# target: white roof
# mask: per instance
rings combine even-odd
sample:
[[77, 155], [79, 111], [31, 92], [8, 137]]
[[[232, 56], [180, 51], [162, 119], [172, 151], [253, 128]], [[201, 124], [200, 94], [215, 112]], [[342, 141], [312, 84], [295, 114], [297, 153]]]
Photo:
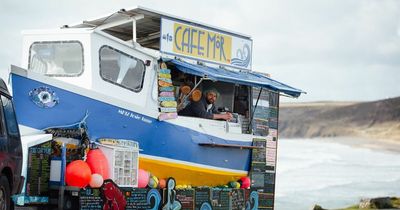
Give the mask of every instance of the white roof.
[[[126, 21], [125, 23], [124, 20], [128, 20], [132, 18], [139, 17], [136, 21], [136, 32], [137, 42], [143, 46], [147, 46], [151, 48], [151, 44], [154, 43], [159, 42], [160, 33], [161, 29], [161, 18], [163, 17], [172, 19], [176, 19], [190, 24], [218, 30], [222, 31], [226, 33], [250, 39], [251, 37], [247, 35], [219, 28], [202, 23], [178, 17], [168, 14], [152, 10], [147, 8], [141, 7], [137, 7], [130, 10], [122, 9], [114, 13], [87, 21], [83, 21], [82, 23], [67, 25], [63, 26], [63, 28], [91, 28], [95, 29], [102, 26], [107, 25], [112, 25], [113, 27], [106, 28], [104, 31], [123, 40], [128, 40], [132, 39], [132, 22]], [[117, 25], [113, 26], [112, 23], [122, 23], [121, 25]]]

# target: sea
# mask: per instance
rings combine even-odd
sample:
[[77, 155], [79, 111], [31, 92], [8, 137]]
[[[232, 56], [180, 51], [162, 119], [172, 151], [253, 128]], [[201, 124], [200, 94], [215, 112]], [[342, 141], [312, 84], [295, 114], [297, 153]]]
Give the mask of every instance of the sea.
[[360, 199], [388, 196], [395, 196], [400, 197], [400, 153], [357, 147], [325, 140], [311, 139], [280, 139], [278, 145], [278, 151], [276, 176], [275, 199], [275, 210], [310, 210], [316, 204], [328, 209], [334, 209], [347, 207], [359, 203]]

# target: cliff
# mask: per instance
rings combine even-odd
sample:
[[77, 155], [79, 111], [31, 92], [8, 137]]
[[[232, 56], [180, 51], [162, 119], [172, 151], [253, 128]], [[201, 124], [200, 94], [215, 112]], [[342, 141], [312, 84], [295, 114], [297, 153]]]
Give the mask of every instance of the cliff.
[[280, 108], [279, 119], [280, 138], [303, 138], [326, 137], [334, 137], [347, 136], [380, 139], [387, 139], [400, 141], [400, 97], [376, 101], [359, 103], [318, 102], [314, 103], [282, 104]]

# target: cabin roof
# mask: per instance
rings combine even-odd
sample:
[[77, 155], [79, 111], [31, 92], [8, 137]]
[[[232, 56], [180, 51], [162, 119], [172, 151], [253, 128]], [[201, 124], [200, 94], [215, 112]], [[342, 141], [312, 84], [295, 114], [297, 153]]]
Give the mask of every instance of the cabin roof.
[[129, 19], [136, 18], [136, 41], [143, 46], [155, 49], [159, 49], [159, 42], [161, 27], [161, 18], [176, 19], [187, 23], [193, 25], [214, 29], [225, 32], [225, 33], [234, 35], [249, 39], [252, 38], [248, 35], [231, 31], [195, 21], [183, 18], [139, 6], [132, 9], [121, 9], [118, 11], [108, 15], [90, 20], [85, 20], [80, 23], [68, 25], [64, 25], [63, 28], [92, 28], [94, 29], [106, 26], [112, 26], [102, 29], [106, 32], [125, 41], [133, 39], [133, 24]]
[[[101, 30], [112, 36], [125, 41], [136, 40], [142, 47], [158, 50], [160, 50], [160, 45], [161, 23], [162, 18], [179, 20], [193, 26], [203, 27], [223, 32], [232, 35], [251, 40], [250, 36], [215, 27], [210, 25], [178, 17], [146, 8], [142, 7], [137, 7], [132, 9], [123, 9], [105, 16], [96, 18], [76, 24], [66, 25], [62, 28], [87, 28], [95, 30]], [[262, 87], [294, 97], [298, 97], [305, 92], [282, 83], [265, 76], [260, 73], [248, 71], [232, 71], [224, 69], [196, 65], [178, 60], [172, 59], [170, 62], [174, 63], [177, 67], [181, 71], [199, 76], [203, 76], [215, 80], [229, 82], [246, 85]]]

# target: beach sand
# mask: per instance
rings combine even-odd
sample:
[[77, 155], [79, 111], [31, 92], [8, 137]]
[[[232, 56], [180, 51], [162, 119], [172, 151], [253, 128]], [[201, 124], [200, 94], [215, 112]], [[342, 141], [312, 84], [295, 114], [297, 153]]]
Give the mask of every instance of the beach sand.
[[347, 137], [340, 137], [318, 138], [314, 138], [311, 140], [326, 141], [333, 142], [347, 145], [352, 147], [363, 148], [367, 148], [373, 150], [389, 151], [390, 152], [400, 153], [400, 141], [391, 139], [368, 138], [364, 137], [356, 137], [351, 136]]

